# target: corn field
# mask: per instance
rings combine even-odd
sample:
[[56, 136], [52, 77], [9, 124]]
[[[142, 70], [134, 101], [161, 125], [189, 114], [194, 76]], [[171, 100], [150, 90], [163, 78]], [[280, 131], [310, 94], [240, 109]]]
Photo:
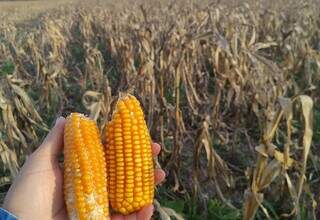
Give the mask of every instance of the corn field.
[[251, 1], [151, 1], [122, 1], [111, 3], [102, 1], [69, 3], [49, 9], [32, 18], [16, 21], [10, 13], [0, 10], [0, 192], [3, 197], [26, 158], [41, 142], [57, 117], [75, 111], [84, 113], [97, 121], [101, 130], [105, 121], [110, 119], [113, 108], [120, 92], [131, 92], [141, 101], [153, 141], [161, 144], [162, 150], [156, 163], [166, 171], [167, 176], [165, 181], [156, 191], [154, 219], [320, 219], [320, 95], [320, 4], [317, 0]]

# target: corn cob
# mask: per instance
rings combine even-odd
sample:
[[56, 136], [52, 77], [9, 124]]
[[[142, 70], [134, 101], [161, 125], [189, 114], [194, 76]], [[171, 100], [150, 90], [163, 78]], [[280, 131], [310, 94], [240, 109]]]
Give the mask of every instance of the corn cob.
[[113, 210], [122, 214], [127, 214], [136, 211], [149, 204], [152, 204], [154, 195], [154, 169], [151, 146], [151, 140], [142, 109], [138, 100], [133, 95], [124, 95], [117, 102], [115, 111], [110, 122], [106, 126], [106, 150], [107, 158], [108, 180], [108, 186], [110, 203]]
[[104, 220], [109, 219], [109, 210], [107, 190], [107, 176], [104, 149], [100, 139], [99, 132], [95, 122], [78, 113], [72, 113], [67, 119], [64, 134], [64, 189], [65, 201], [69, 217], [72, 220]]

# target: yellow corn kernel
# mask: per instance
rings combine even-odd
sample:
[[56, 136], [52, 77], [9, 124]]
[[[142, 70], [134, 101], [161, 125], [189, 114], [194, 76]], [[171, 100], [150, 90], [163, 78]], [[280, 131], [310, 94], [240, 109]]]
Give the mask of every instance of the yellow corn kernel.
[[69, 217], [70, 220], [104, 220], [109, 219], [109, 212], [107, 188], [107, 175], [106, 164], [103, 145], [100, 140], [99, 131], [94, 121], [89, 119], [83, 115], [78, 113], [73, 113], [67, 118], [64, 133], [64, 191], [65, 201]]
[[106, 126], [106, 150], [107, 158], [108, 180], [108, 188], [113, 189], [109, 191], [111, 207], [117, 212], [124, 214], [128, 214], [141, 209], [143, 207], [152, 203], [154, 195], [154, 166], [153, 162], [150, 135], [145, 121], [143, 117], [143, 112], [139, 102], [133, 95], [124, 95], [117, 103], [116, 108], [113, 114], [112, 119]]

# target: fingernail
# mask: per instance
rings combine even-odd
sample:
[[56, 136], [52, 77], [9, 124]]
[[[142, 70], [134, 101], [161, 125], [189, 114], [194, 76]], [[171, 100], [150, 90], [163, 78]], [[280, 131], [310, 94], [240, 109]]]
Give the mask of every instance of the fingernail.
[[147, 219], [151, 219], [152, 215], [153, 217], [154, 211], [154, 205], [152, 205], [152, 211], [150, 213], [150, 217], [149, 215]]

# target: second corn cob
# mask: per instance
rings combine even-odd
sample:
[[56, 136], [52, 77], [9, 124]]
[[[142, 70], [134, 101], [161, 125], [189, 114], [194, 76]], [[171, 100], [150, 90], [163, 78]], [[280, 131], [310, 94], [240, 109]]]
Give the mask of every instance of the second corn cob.
[[142, 109], [138, 100], [133, 95], [124, 95], [117, 103], [116, 108], [111, 121], [106, 125], [106, 145], [108, 176], [108, 187], [111, 206], [114, 210], [123, 214], [127, 214], [136, 211], [149, 204], [152, 204], [154, 195], [154, 169], [151, 146], [151, 140]]
[[95, 122], [78, 113], [73, 113], [67, 118], [66, 122], [64, 136], [64, 187], [65, 201], [69, 217], [70, 220], [104, 220], [109, 219], [109, 213], [107, 189], [107, 176], [104, 150], [100, 138], [99, 132]]

